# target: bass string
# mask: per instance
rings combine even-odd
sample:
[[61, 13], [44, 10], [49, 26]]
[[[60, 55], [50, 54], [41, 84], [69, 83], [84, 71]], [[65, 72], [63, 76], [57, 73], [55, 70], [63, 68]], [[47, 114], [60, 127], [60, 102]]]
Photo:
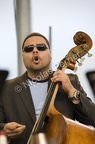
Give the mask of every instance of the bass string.
[[[41, 127], [41, 123], [42, 125], [46, 115], [45, 114], [47, 113], [48, 107], [52, 98], [53, 93], [57, 83], [51, 82], [51, 83], [48, 90], [47, 96], [42, 109], [40, 114], [37, 120], [36, 121], [32, 131], [32, 134], [37, 133]], [[57, 69], [60, 69], [61, 70], [64, 64], [65, 59], [66, 58], [62, 59]], [[40, 128], [39, 129], [39, 127], [40, 127]]]
[[46, 99], [40, 114], [38, 118], [35, 123], [32, 133], [33, 134], [38, 133], [39, 129], [40, 126], [41, 128], [41, 123], [42, 125], [45, 118], [46, 115], [45, 115], [47, 112], [50, 101], [52, 97], [53, 90], [55, 87], [57, 85], [53, 82], [51, 82], [47, 95]]

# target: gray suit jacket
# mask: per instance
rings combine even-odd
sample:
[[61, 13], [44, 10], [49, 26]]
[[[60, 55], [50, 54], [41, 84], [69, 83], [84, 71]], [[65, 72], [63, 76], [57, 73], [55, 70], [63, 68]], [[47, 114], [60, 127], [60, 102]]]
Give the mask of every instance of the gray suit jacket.
[[[29, 84], [27, 80], [27, 76], [25, 72], [22, 76], [15, 78], [11, 80], [7, 80], [2, 94], [0, 97], [0, 129], [3, 129], [4, 124], [10, 122], [17, 122], [21, 124], [26, 125], [26, 128], [22, 134], [17, 138], [11, 140], [10, 144], [26, 144], [30, 135], [31, 132], [34, 124], [36, 120], [36, 117], [33, 103], [29, 88], [30, 85]], [[89, 125], [93, 125], [95, 128], [95, 105], [86, 95], [86, 94], [81, 86], [79, 81], [77, 75], [72, 74], [68, 74], [69, 78], [70, 78], [71, 82], [74, 86], [74, 87], [80, 91], [80, 100], [81, 100], [80, 104], [73, 104], [68, 97], [68, 96], [63, 90], [60, 85], [55, 101], [55, 106], [57, 110], [67, 117], [68, 117], [74, 120], [76, 119], [82, 123]]]

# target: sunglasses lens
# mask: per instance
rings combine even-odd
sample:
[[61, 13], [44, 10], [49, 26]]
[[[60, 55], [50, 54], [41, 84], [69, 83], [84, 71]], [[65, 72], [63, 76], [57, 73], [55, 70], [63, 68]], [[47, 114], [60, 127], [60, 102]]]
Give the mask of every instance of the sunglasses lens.
[[28, 52], [32, 52], [34, 47], [35, 46], [27, 46], [23, 48], [23, 51]]
[[43, 51], [47, 49], [47, 46], [44, 44], [37, 44], [36, 46], [39, 51]]
[[[32, 52], [34, 47], [36, 46], [32, 45], [29, 45], [31, 46], [27, 46], [23, 48], [23, 52], [28, 52], [26, 53], [31, 52]], [[44, 44], [37, 44], [36, 47], [39, 51], [43, 51], [47, 49], [47, 46]]]

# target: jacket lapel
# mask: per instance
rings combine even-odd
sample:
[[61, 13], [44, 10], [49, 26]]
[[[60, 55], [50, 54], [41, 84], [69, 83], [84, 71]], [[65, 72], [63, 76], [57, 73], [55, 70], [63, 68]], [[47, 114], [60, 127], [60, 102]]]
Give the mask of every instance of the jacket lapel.
[[29, 82], [28, 84], [26, 73], [21, 77], [21, 78], [19, 82], [18, 83], [22, 88], [22, 90], [19, 94], [27, 110], [29, 114], [32, 118], [34, 122], [36, 121], [36, 117], [35, 110], [32, 98], [29, 87]]
[[[20, 85], [22, 89], [21, 93], [20, 91], [19, 94], [27, 110], [29, 114], [32, 118], [34, 122], [36, 121], [36, 117], [35, 110], [32, 97], [30, 91], [29, 86], [30, 86], [28, 82], [26, 73], [24, 73], [20, 78], [18, 82], [19, 86]], [[51, 82], [50, 79], [52, 76], [53, 75], [50, 75], [48, 85], [48, 89], [49, 87]]]

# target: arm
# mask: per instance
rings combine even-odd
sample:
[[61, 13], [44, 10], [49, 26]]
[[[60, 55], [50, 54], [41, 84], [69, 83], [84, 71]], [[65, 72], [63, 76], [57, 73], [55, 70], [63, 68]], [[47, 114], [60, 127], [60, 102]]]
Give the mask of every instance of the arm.
[[80, 94], [78, 95], [80, 95], [80, 99], [78, 100], [70, 101], [72, 102], [72, 106], [75, 113], [75, 118], [79, 121], [86, 124], [91, 125], [95, 127], [95, 114], [94, 116], [95, 110], [95, 105], [91, 100], [91, 99], [87, 97], [87, 95], [80, 84], [79, 80], [78, 79], [77, 75], [73, 75], [69, 77], [68, 76], [68, 75], [63, 72], [64, 71], [58, 70], [52, 75], [54, 76], [50, 79], [54, 82], [58, 82], [60, 81], [62, 85], [63, 90], [68, 94], [69, 99], [74, 96], [75, 91], [79, 90]]

